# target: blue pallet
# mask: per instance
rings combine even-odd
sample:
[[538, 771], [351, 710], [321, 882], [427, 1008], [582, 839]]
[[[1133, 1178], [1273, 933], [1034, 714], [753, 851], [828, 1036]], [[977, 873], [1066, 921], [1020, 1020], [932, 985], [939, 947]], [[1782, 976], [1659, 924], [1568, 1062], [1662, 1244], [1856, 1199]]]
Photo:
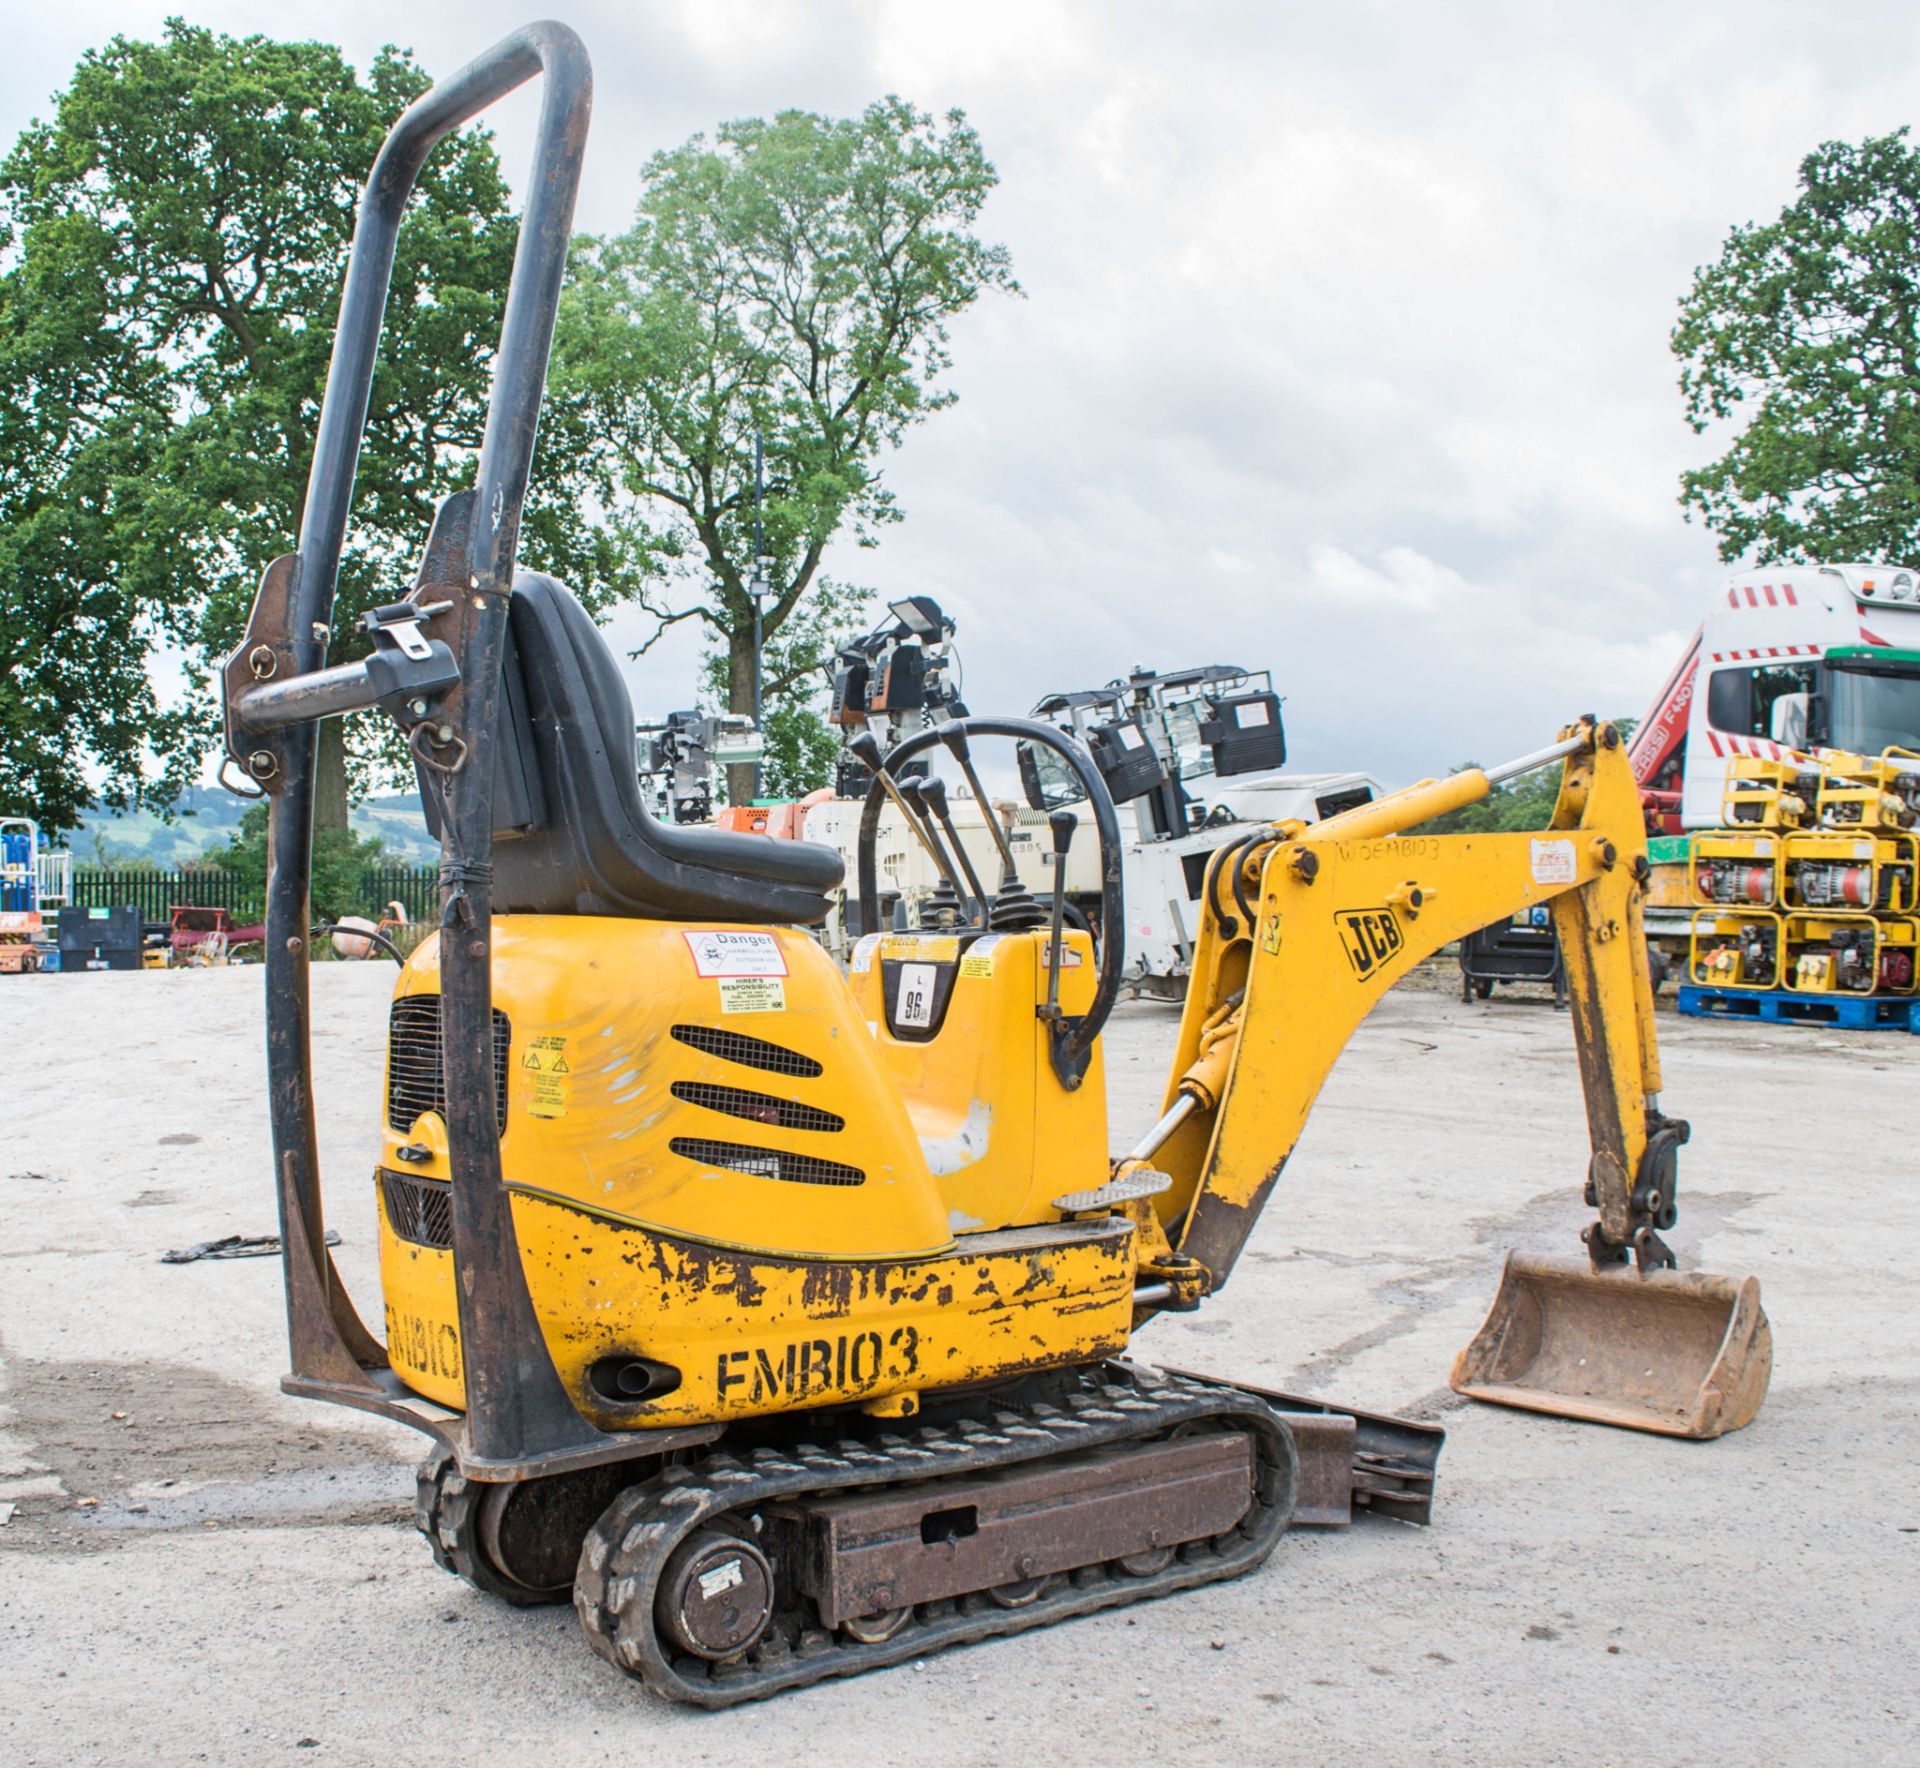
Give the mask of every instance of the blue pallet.
[[1705, 1018], [1747, 1019], [1786, 1024], [1805, 1024], [1848, 1029], [1887, 1029], [1920, 1033], [1920, 997], [1881, 997], [1711, 988], [1687, 984], [1678, 990], [1678, 1010], [1682, 1015]]

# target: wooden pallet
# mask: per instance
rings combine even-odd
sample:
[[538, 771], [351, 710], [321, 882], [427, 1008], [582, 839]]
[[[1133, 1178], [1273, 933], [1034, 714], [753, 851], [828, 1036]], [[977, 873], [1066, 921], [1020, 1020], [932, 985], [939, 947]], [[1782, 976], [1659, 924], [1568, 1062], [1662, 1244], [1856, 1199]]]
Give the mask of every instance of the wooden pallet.
[[1783, 1024], [1803, 1024], [1846, 1029], [1887, 1029], [1920, 1033], [1920, 997], [1867, 996], [1710, 988], [1685, 983], [1678, 990], [1678, 1010], [1683, 1015], [1706, 1018], [1750, 1019]]

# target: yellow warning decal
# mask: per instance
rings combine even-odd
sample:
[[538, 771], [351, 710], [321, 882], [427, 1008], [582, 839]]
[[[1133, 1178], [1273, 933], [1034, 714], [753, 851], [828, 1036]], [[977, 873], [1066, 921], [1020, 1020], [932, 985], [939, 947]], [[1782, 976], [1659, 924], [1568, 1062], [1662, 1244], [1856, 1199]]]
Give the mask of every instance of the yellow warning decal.
[[535, 1118], [552, 1119], [565, 1115], [569, 1099], [571, 1067], [568, 1057], [569, 1040], [565, 1035], [536, 1036], [530, 1040], [520, 1065], [528, 1077], [531, 1094], [529, 1112]]
[[944, 963], [954, 962], [959, 954], [959, 940], [957, 936], [897, 935], [886, 938], [881, 945], [882, 960], [901, 960]]
[[961, 959], [959, 972], [962, 978], [990, 979], [994, 973], [993, 952], [1002, 939], [1002, 935], [988, 934], [975, 940]]

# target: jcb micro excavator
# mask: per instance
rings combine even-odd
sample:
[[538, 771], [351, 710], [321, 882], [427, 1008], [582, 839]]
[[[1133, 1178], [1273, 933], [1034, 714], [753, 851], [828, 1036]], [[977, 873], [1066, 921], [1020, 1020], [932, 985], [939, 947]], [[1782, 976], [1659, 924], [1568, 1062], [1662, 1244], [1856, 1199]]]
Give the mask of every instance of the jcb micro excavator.
[[[1013, 877], [956, 927], [866, 940], [845, 977], [807, 934], [840, 870], [824, 849], [653, 822], [638, 797], [631, 711], [610, 651], [568, 590], [513, 563], [590, 99], [587, 58], [570, 30], [546, 23], [518, 32], [413, 105], [378, 155], [358, 222], [298, 551], [270, 566], [225, 677], [228, 759], [270, 802], [268, 1049], [293, 1369], [285, 1389], [399, 1418], [437, 1439], [420, 1477], [421, 1522], [443, 1564], [513, 1603], [573, 1599], [595, 1650], [668, 1697], [716, 1706], [1241, 1573], [1262, 1562], [1291, 1522], [1345, 1521], [1354, 1503], [1425, 1521], [1438, 1431], [1137, 1364], [1123, 1354], [1156, 1313], [1199, 1306], [1225, 1284], [1350, 1030], [1409, 967], [1467, 929], [1544, 901], [1561, 932], [1592, 1137], [1586, 1263], [1510, 1265], [1489, 1323], [1453, 1372], [1467, 1394], [1694, 1437], [1744, 1424], [1765, 1392], [1769, 1337], [1754, 1283], [1677, 1273], [1664, 1242], [1684, 1125], [1662, 1114], [1638, 904], [1644, 869], [1638, 796], [1615, 731], [1586, 719], [1512, 767], [1433, 781], [1313, 826], [1264, 825], [1215, 858], [1163, 1116], [1126, 1158], [1108, 1160], [1100, 1034], [1122, 978], [1120, 863], [1113, 804], [1084, 750], [1047, 725], [963, 718], [870, 754], [869, 838], [905, 761], [938, 753], [978, 785], [971, 745], [993, 736], [1046, 745], [1079, 777], [1103, 852], [1101, 939], [1048, 917]], [[363, 662], [324, 666], [336, 574], [400, 210], [435, 141], [536, 72], [545, 96], [476, 486], [442, 504], [410, 595], [363, 618], [374, 648]], [[443, 851], [440, 929], [403, 965], [391, 1010], [377, 1208], [386, 1342], [363, 1325], [325, 1248], [310, 1072], [308, 887], [316, 720], [379, 705], [405, 730]], [[1428, 837], [1403, 832], [1528, 767], [1562, 769], [1552, 826], [1534, 834]], [[871, 838], [858, 868], [868, 917], [875, 899]], [[941, 833], [897, 798], [931, 852]]]

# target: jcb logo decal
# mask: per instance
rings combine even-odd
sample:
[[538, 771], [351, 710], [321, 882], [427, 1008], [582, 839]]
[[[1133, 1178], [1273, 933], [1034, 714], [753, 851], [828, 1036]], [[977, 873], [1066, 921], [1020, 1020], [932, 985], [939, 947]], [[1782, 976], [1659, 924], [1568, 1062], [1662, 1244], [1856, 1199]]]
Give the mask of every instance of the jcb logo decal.
[[1346, 955], [1356, 975], [1362, 979], [1370, 978], [1405, 946], [1404, 935], [1392, 910], [1383, 906], [1362, 910], [1338, 911], [1335, 917]]

